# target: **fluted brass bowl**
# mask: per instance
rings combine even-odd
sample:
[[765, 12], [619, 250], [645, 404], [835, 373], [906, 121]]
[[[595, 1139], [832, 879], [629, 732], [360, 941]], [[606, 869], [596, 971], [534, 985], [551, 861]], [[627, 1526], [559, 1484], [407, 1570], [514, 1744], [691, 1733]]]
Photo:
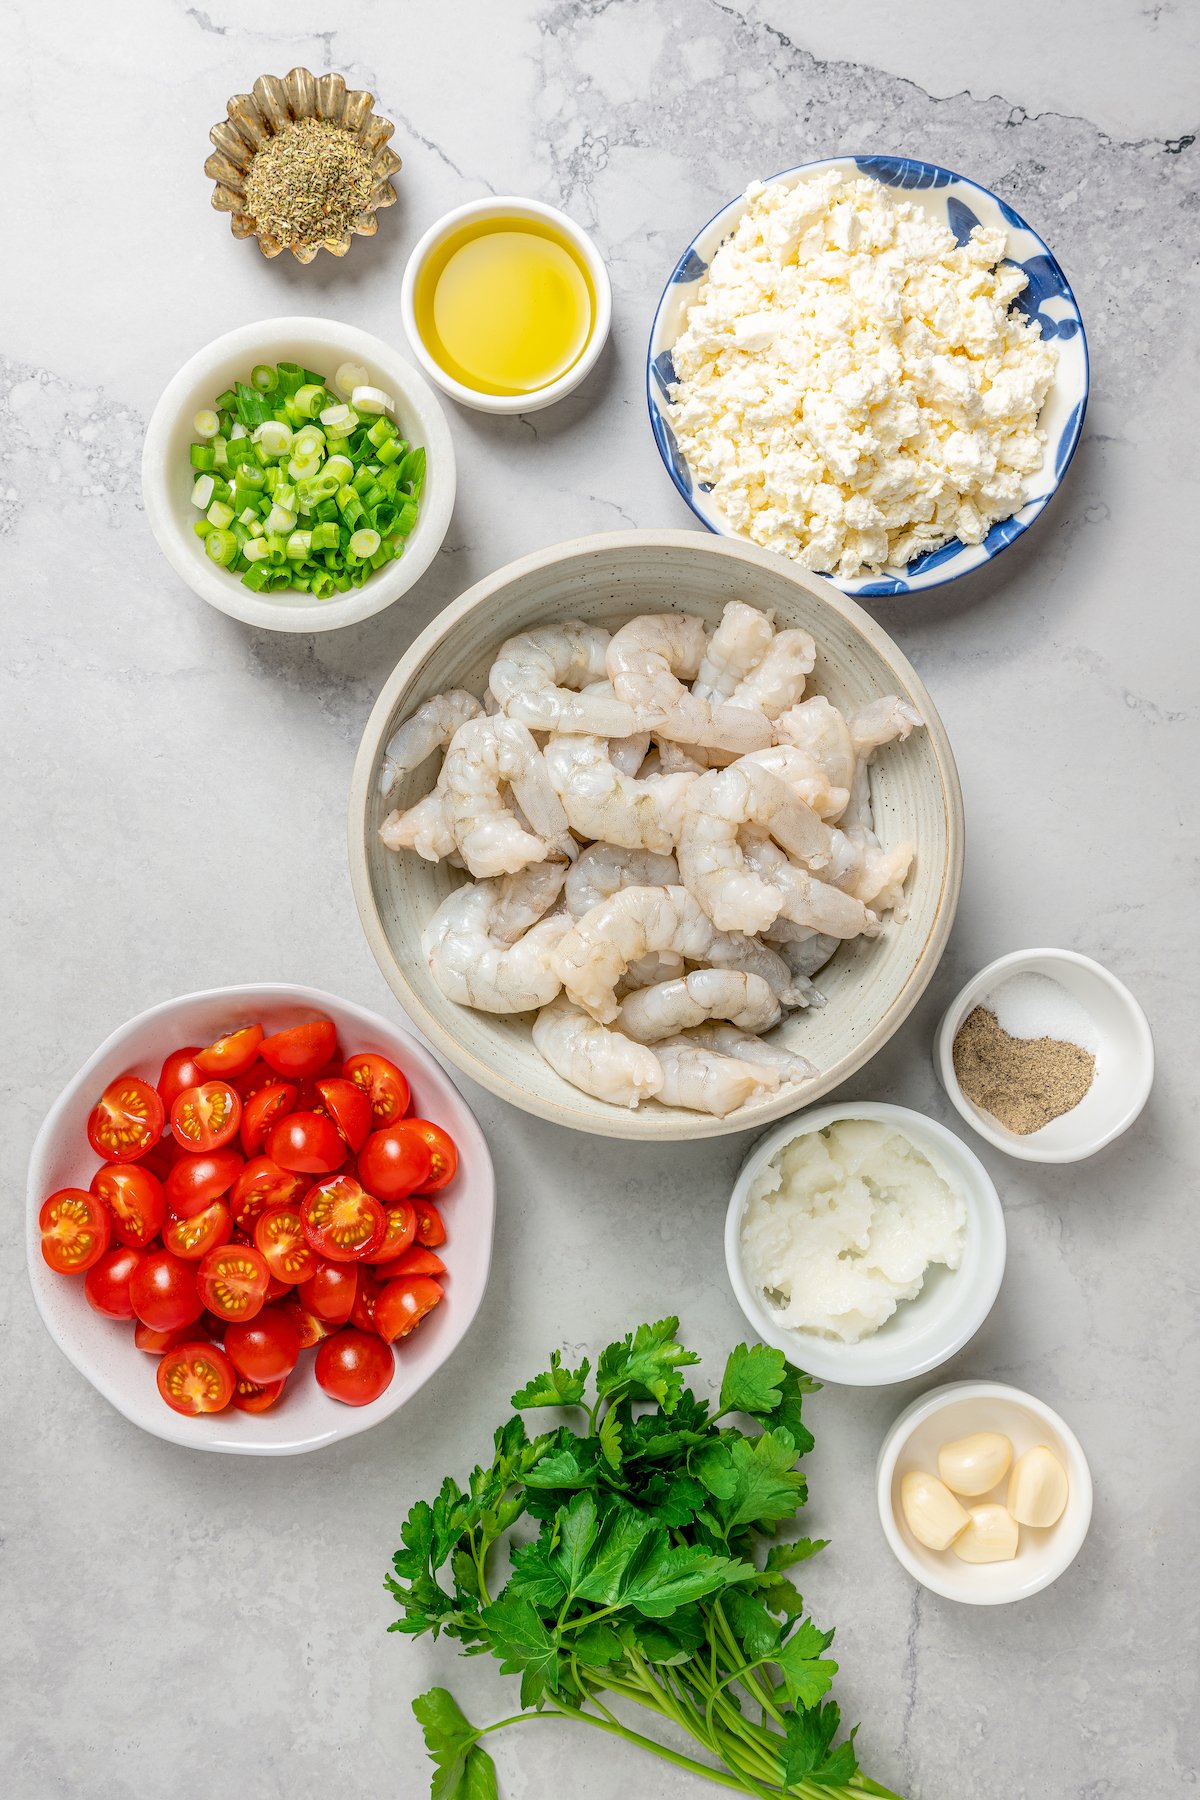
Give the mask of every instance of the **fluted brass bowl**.
[[[214, 181], [213, 208], [230, 213], [234, 237], [255, 237], [263, 254], [271, 259], [287, 248], [301, 264], [312, 261], [322, 247], [339, 258], [348, 252], [354, 235], [373, 235], [377, 229], [377, 211], [396, 202], [391, 177], [402, 167], [400, 158], [388, 145], [395, 126], [373, 112], [374, 96], [364, 90], [350, 90], [336, 72], [317, 77], [305, 68], [293, 68], [286, 77], [259, 76], [249, 94], [236, 94], [227, 103], [227, 119], [213, 126], [208, 136], [216, 148], [205, 162], [205, 173]], [[344, 232], [307, 242], [286, 242], [261, 229], [247, 207], [245, 185], [252, 160], [265, 141], [293, 122], [308, 119], [330, 123], [357, 136], [370, 158], [373, 183], [368, 205]]]

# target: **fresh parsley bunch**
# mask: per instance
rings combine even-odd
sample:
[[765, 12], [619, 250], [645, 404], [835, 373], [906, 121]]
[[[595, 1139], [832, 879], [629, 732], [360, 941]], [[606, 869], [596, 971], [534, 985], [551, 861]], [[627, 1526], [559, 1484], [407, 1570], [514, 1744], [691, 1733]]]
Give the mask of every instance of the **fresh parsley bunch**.
[[[859, 1772], [851, 1737], [838, 1742], [839, 1707], [825, 1698], [838, 1665], [827, 1654], [833, 1636], [805, 1616], [803, 1600], [785, 1571], [821, 1550], [823, 1541], [801, 1538], [758, 1550], [807, 1500], [806, 1480], [795, 1464], [814, 1444], [801, 1416], [803, 1396], [818, 1386], [771, 1347], [738, 1345], [727, 1361], [717, 1413], [683, 1385], [682, 1369], [700, 1360], [677, 1341], [677, 1318], [639, 1328], [601, 1353], [588, 1399], [589, 1361], [572, 1371], [555, 1351], [549, 1368], [511, 1397], [519, 1412], [554, 1407], [573, 1420], [532, 1439], [519, 1415], [497, 1429], [491, 1463], [474, 1469], [465, 1491], [448, 1476], [434, 1500], [412, 1506], [387, 1584], [404, 1614], [389, 1629], [415, 1634], [448, 1632], [474, 1654], [489, 1651], [520, 1683], [521, 1712], [480, 1729], [470, 1724], [446, 1689], [433, 1688], [412, 1703], [433, 1761], [432, 1800], [496, 1800], [496, 1768], [480, 1740], [504, 1727], [541, 1719], [566, 1719], [625, 1740], [741, 1794], [839, 1800], [865, 1794], [898, 1798]], [[638, 1707], [690, 1736], [716, 1767], [632, 1728], [615, 1708]], [[492, 1552], [507, 1538], [509, 1574], [497, 1592]], [[537, 1536], [509, 1534], [522, 1518], [536, 1523]], [[761, 1428], [744, 1433], [735, 1415]]]

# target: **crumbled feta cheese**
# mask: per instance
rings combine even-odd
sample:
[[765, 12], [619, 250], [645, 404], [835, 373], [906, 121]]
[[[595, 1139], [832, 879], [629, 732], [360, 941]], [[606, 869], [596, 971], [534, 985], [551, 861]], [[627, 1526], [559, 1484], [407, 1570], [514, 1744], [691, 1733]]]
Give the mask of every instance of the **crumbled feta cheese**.
[[1024, 502], [1024, 479], [1041, 465], [1046, 440], [1037, 420], [1055, 371], [1055, 350], [1041, 340], [1040, 326], [1009, 307], [1027, 281], [1021, 269], [1005, 262], [1005, 232], [978, 226], [961, 247], [948, 229], [874, 181], [830, 171], [794, 186], [753, 183], [736, 230], [717, 252], [673, 350], [672, 428], [696, 480], [708, 484], [732, 528], [816, 571], [850, 578], [901, 565], [955, 537], [974, 544]]

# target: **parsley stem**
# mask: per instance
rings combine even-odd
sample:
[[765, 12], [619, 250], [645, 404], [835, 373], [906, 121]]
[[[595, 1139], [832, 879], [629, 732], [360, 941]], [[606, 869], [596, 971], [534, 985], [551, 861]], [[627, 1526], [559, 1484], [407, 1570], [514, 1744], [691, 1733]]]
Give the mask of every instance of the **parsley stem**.
[[546, 1708], [540, 1713], [518, 1715], [518, 1719], [559, 1716], [575, 1720], [591, 1727], [619, 1737], [681, 1768], [741, 1794], [745, 1793], [745, 1783], [742, 1777], [727, 1774], [686, 1755], [675, 1751], [623, 1725], [592, 1716], [563, 1702], [558, 1702], [555, 1708]]

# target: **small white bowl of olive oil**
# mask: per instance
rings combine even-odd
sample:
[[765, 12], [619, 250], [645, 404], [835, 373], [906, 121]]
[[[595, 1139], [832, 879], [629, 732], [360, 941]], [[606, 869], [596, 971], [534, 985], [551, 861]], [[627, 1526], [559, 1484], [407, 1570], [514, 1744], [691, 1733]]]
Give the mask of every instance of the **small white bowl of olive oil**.
[[546, 407], [577, 388], [594, 366], [607, 340], [611, 322], [611, 287], [605, 266], [592, 240], [566, 214], [523, 197], [489, 197], [449, 211], [423, 234], [407, 264], [400, 293], [403, 319], [414, 354], [429, 378], [448, 396], [472, 408], [498, 414], [522, 413]]

